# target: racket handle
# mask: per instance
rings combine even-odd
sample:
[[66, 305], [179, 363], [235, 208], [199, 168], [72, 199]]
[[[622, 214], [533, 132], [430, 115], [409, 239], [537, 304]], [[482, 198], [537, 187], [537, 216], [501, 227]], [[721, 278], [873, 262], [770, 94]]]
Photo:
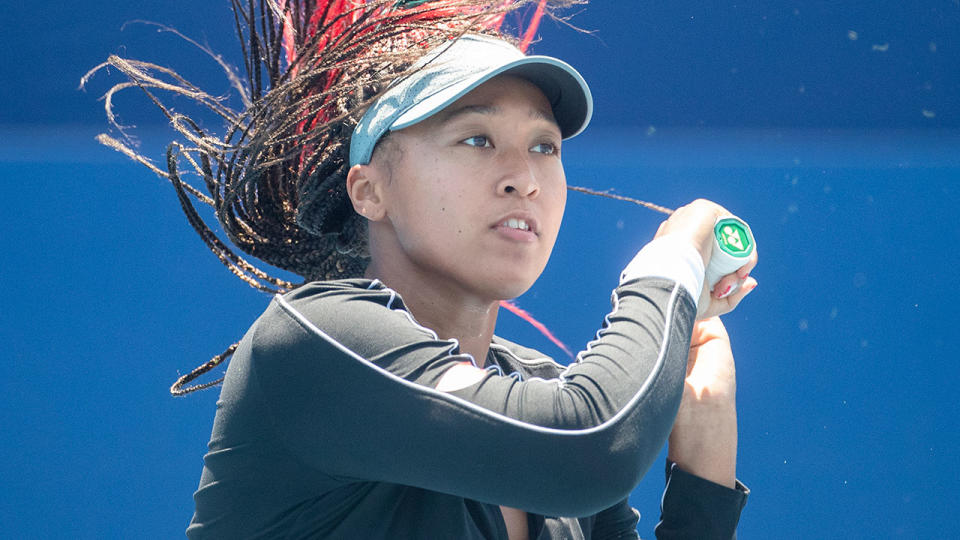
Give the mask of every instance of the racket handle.
[[755, 240], [749, 226], [742, 220], [732, 217], [718, 219], [714, 227], [714, 248], [705, 273], [705, 280], [711, 290], [722, 277], [734, 272], [747, 263], [755, 248]]

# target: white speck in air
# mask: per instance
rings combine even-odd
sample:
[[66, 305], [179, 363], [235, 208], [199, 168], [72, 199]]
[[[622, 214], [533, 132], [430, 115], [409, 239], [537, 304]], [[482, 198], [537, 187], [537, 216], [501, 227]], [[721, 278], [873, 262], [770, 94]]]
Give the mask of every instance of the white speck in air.
[[927, 118], [934, 118], [937, 114], [933, 111], [925, 109], [921, 110], [923, 116]]
[[798, 327], [800, 331], [805, 331], [808, 329], [809, 325], [808, 321], [805, 319], [801, 319], [798, 323]]
[[880, 52], [884, 52], [888, 51], [889, 47], [889, 43], [885, 43], [883, 44], [873, 44], [872, 47], [872, 51]]
[[788, 207], [787, 209], [788, 213], [793, 214], [797, 213], [799, 210], [798, 205], [795, 203], [791, 203]]
[[837, 307], [833, 307], [830, 312], [829, 317], [832, 320], [836, 319], [836, 318], [838, 314], [838, 309]]
[[653, 136], [656, 132], [657, 131], [655, 127], [656, 126], [651, 125], [649, 126], [648, 126], [644, 134], [648, 137]]
[[858, 38], [858, 34], [857, 32], [853, 30], [849, 30], [847, 33], [848, 38], [852, 41], [856, 41]]
[[621, 219], [617, 221], [616, 226], [618, 230], [623, 230], [625, 225], [624, 221]]

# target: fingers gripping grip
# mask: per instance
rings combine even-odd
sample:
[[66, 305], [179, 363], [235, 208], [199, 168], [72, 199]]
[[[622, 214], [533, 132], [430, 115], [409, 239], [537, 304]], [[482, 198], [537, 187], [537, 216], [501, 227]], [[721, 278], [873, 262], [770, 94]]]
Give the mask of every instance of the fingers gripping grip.
[[705, 273], [705, 280], [711, 290], [723, 276], [734, 272], [747, 263], [755, 248], [755, 242], [752, 232], [747, 224], [738, 218], [730, 217], [718, 219], [714, 227], [714, 248]]

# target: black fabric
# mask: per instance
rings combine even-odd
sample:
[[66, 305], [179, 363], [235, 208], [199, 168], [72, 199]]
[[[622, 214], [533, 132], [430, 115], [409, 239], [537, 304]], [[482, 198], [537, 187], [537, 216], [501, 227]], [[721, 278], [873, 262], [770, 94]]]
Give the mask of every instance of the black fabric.
[[664, 540], [698, 538], [706, 540], [728, 540], [736, 537], [736, 529], [740, 515], [749, 494], [749, 489], [738, 481], [734, 490], [686, 472], [668, 461], [666, 472], [667, 488], [662, 502], [661, 519], [655, 529], [657, 538]]
[[599, 336], [568, 369], [535, 352], [497, 338], [490, 347], [488, 374], [479, 383], [449, 394], [433, 390], [446, 369], [471, 357], [460, 354], [456, 341], [442, 340], [411, 318], [397, 294], [376, 281], [354, 280], [312, 283], [275, 299], [243, 339], [230, 364], [220, 398], [199, 488], [195, 495], [196, 512], [187, 533], [190, 538], [507, 538], [498, 504], [527, 510], [534, 538], [636, 538], [636, 515], [624, 500], [649, 467], [668, 436], [679, 403], [695, 309], [691, 298], [675, 282], [646, 278], [623, 285], [614, 292], [614, 309]]

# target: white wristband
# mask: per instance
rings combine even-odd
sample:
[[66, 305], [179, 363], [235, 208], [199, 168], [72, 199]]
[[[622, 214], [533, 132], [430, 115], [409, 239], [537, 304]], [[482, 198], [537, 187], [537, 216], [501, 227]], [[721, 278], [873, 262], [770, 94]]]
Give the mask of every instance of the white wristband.
[[666, 235], [655, 239], [642, 248], [622, 272], [620, 280], [621, 284], [634, 279], [645, 277], [657, 277], [679, 282], [690, 294], [696, 305], [699, 301], [703, 286], [705, 269], [701, 255], [688, 241], [670, 235]]

